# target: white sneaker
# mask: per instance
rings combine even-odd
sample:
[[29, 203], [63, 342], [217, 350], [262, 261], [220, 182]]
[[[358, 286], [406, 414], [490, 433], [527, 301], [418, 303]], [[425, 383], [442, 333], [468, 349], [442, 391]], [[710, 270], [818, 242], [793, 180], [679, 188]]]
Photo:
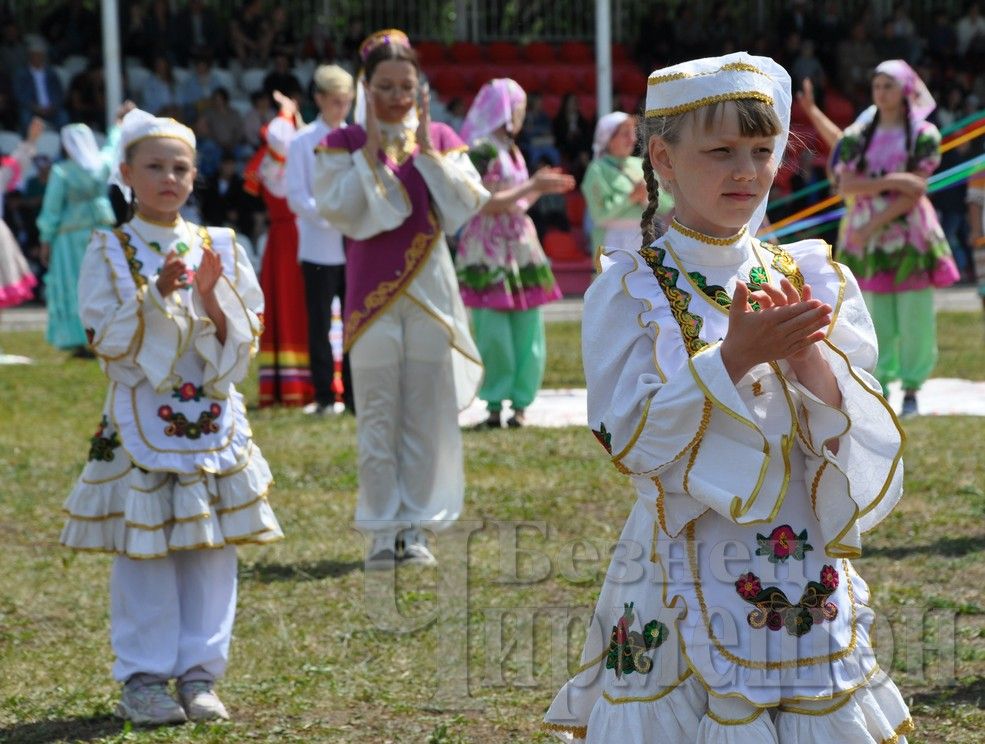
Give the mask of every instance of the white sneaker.
[[426, 536], [418, 529], [409, 529], [404, 531], [398, 536], [397, 545], [397, 558], [400, 563], [407, 565], [434, 566], [438, 563], [428, 547]]
[[322, 416], [334, 414], [334, 405], [324, 405], [313, 400], [312, 402], [302, 407], [302, 412], [307, 415]]
[[179, 698], [189, 721], [228, 720], [229, 715], [224, 705], [215, 693], [212, 683], [204, 680], [197, 680], [179, 684]]
[[116, 709], [116, 716], [138, 725], [158, 725], [184, 723], [188, 720], [185, 710], [168, 692], [166, 682], [154, 682], [146, 684], [130, 684], [124, 685], [121, 697]]
[[388, 535], [386, 536], [375, 536], [366, 557], [365, 566], [365, 570], [392, 570], [395, 565], [397, 558], [397, 554], [393, 537]]

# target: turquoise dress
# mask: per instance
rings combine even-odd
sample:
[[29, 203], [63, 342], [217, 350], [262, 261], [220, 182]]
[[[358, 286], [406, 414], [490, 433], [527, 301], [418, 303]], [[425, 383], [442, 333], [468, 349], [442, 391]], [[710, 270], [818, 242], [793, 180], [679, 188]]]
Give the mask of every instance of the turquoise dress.
[[93, 228], [115, 224], [115, 217], [107, 192], [112, 160], [119, 137], [118, 127], [112, 129], [101, 152], [103, 164], [96, 172], [87, 171], [75, 162], [67, 159], [55, 164], [52, 168], [37, 223], [41, 241], [49, 243], [51, 248], [48, 270], [45, 279], [45, 292], [48, 315], [47, 341], [57, 348], [70, 349], [86, 345], [87, 339], [78, 313], [77, 290], [81, 265]]

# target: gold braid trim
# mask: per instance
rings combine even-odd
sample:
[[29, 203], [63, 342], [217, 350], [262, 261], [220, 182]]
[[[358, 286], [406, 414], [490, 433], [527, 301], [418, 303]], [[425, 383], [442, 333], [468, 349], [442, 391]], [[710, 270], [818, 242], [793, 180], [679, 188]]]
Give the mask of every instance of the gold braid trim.
[[759, 100], [771, 106], [774, 106], [774, 99], [767, 94], [757, 91], [750, 91], [746, 92], [736, 92], [720, 94], [709, 96], [672, 107], [649, 109], [644, 113], [647, 118], [666, 116], [672, 116], [689, 112], [708, 105], [728, 101], [751, 99]]
[[648, 78], [648, 85], [655, 85], [676, 80], [713, 75], [723, 71], [743, 71], [755, 73], [769, 77], [766, 73], [750, 63], [740, 62], [735, 62], [726, 64], [719, 68], [708, 72], [694, 74], [685, 72], [678, 72], [665, 75]]
[[908, 718], [896, 728], [893, 736], [884, 740], [879, 744], [897, 744], [901, 736], [912, 732], [916, 730], [916, 727], [911, 718]]
[[548, 722], [543, 722], [542, 727], [544, 730], [571, 734], [576, 738], [587, 738], [588, 726], [572, 726]]
[[733, 236], [722, 238], [713, 237], [687, 227], [674, 219], [669, 227], [685, 236], [706, 244], [718, 246], [728, 246], [732, 245], [745, 235], [747, 228], [745, 225], [736, 233]]
[[829, 463], [828, 460], [824, 460], [816, 472], [811, 485], [811, 505], [816, 515], [816, 506], [817, 490], [824, 471]]
[[764, 712], [765, 708], [757, 708], [753, 713], [746, 717], [741, 719], [727, 719], [721, 718], [713, 713], [710, 708], [706, 711], [706, 715], [712, 720], [721, 725], [728, 726], [738, 726], [747, 724], [757, 719]]
[[688, 483], [689, 479], [689, 475], [698, 454], [703, 437], [708, 427], [712, 411], [712, 402], [706, 397], [704, 401], [701, 418], [698, 431], [692, 441], [693, 447], [691, 451], [685, 471], [683, 481], [683, 488], [686, 495], [691, 496]]
[[658, 491], [658, 496], [656, 502], [656, 508], [658, 516], [659, 526], [665, 534], [669, 534], [666, 524], [665, 505], [665, 491], [659, 477], [655, 475], [652, 479]]

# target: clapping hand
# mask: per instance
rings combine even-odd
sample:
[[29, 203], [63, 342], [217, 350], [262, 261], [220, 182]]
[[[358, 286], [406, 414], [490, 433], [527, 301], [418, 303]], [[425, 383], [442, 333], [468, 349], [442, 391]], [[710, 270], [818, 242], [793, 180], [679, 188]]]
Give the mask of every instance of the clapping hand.
[[537, 192], [543, 194], [555, 194], [566, 193], [574, 189], [576, 183], [572, 175], [563, 173], [561, 168], [548, 166], [537, 170], [533, 177], [534, 187]]
[[221, 260], [215, 252], [210, 250], [203, 251], [201, 261], [194, 277], [194, 285], [200, 295], [205, 296], [211, 294], [219, 278], [223, 273]]
[[366, 152], [371, 157], [370, 162], [374, 162], [378, 155], [382, 142], [382, 138], [380, 130], [379, 121], [376, 114], [373, 96], [367, 84], [364, 81], [363, 86], [365, 105], [365, 129], [367, 137], [365, 145]]
[[156, 286], [161, 296], [166, 298], [176, 289], [187, 287], [187, 274], [188, 270], [186, 265], [176, 252], [172, 250], [165, 256], [165, 262], [160, 271], [156, 282]]
[[[809, 286], [805, 285], [803, 295], [784, 277], [779, 289], [766, 283], [761, 290], [751, 292], [746, 284], [741, 281], [737, 283], [729, 312], [729, 328], [721, 349], [722, 359], [733, 381], [737, 381], [750, 369], [757, 364], [784, 359], [796, 363], [809, 355], [813, 345], [825, 337], [824, 327], [830, 323], [832, 307], [812, 297]], [[750, 304], [751, 300], [759, 303], [760, 311], [754, 311]]]

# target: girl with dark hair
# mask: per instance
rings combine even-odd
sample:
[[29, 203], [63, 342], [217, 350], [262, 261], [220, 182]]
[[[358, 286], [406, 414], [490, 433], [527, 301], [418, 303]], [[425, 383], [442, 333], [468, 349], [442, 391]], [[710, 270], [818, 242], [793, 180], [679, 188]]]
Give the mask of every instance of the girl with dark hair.
[[451, 525], [461, 512], [464, 496], [463, 452], [457, 413], [472, 401], [482, 375], [482, 365], [470, 332], [445, 234], [455, 232], [490, 199], [462, 141], [447, 125], [430, 122], [428, 90], [421, 82], [418, 60], [404, 32], [391, 29], [372, 34], [360, 47], [364, 67], [356, 104], [355, 125], [334, 130], [320, 143], [314, 171], [316, 205], [321, 214], [347, 237], [344, 349], [350, 356], [358, 425], [359, 493], [355, 525], [373, 537], [365, 562], [368, 569], [392, 569], [396, 562], [426, 565], [435, 563], [421, 528], [438, 531]]
[[902, 416], [917, 414], [916, 394], [933, 369], [937, 356], [933, 288], [950, 286], [960, 277], [934, 208], [925, 196], [928, 178], [940, 164], [940, 132], [926, 119], [936, 103], [916, 73], [903, 60], [888, 60], [877, 66], [872, 83], [873, 105], [845, 131], [834, 149], [837, 153], [834, 169], [841, 194], [852, 198], [839, 235], [838, 258], [856, 274], [875, 324], [879, 345], [879, 358], [874, 373], [888, 396], [888, 383], [900, 378], [905, 392]]

